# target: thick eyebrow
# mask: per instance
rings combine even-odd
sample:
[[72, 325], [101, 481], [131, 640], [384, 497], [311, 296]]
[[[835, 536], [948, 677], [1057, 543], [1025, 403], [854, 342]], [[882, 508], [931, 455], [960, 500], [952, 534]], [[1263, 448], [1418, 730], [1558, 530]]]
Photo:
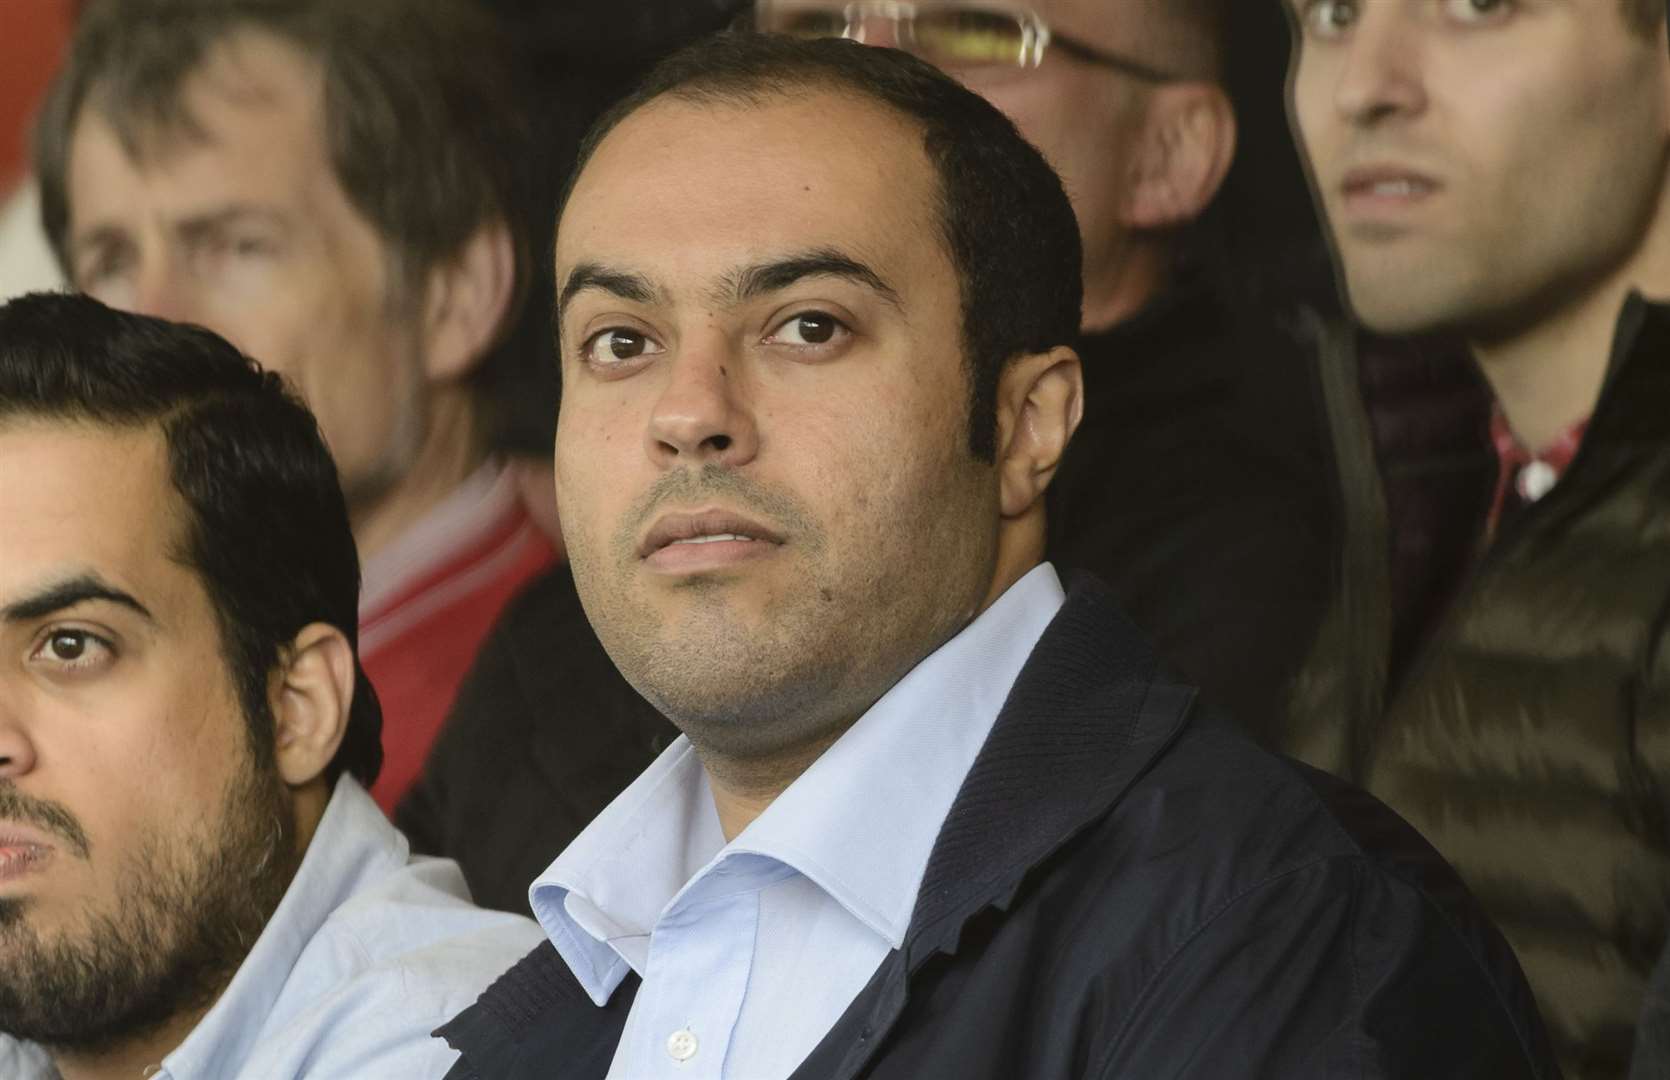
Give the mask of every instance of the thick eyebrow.
[[782, 290], [808, 277], [832, 277], [848, 281], [870, 290], [894, 308], [902, 310], [902, 302], [897, 292], [875, 270], [835, 248], [820, 248], [779, 259], [746, 267], [728, 276], [727, 287], [731, 299], [741, 301]]
[[652, 303], [662, 294], [645, 276], [591, 262], [577, 264], [570, 273], [559, 294], [556, 310], [557, 321], [559, 325], [570, 302], [578, 293], [591, 289], [599, 290], [629, 301], [644, 303]]
[[0, 622], [26, 622], [40, 619], [90, 601], [102, 601], [129, 608], [154, 625], [157, 621], [150, 611], [133, 596], [105, 582], [94, 574], [84, 574], [51, 584], [31, 595], [0, 608]]

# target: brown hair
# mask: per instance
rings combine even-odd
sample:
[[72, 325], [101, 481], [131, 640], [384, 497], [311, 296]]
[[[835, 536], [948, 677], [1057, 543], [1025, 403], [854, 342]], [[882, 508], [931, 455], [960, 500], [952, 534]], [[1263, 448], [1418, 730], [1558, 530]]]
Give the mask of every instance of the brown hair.
[[1666, 0], [1622, 0], [1626, 16], [1632, 25], [1644, 33], [1649, 33], [1656, 29], [1666, 18], [1667, 7]]
[[513, 322], [528, 273], [528, 132], [508, 47], [485, 15], [448, 0], [95, 0], [85, 8], [35, 129], [35, 160], [40, 179], [43, 226], [61, 263], [67, 263], [69, 145], [87, 107], [109, 119], [129, 155], [137, 159], [157, 137], [202, 136], [183, 99], [183, 87], [217, 47], [246, 31], [271, 34], [299, 49], [321, 67], [324, 86], [323, 133], [337, 179], [350, 201], [387, 243], [401, 277], [409, 283], [454, 254], [483, 226], [503, 220], [517, 248], [518, 294], [502, 325]]

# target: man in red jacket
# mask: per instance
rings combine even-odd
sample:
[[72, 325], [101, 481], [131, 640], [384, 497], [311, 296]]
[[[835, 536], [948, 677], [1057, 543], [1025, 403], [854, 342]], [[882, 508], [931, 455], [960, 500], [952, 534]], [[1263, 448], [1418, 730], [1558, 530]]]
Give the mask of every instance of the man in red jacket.
[[39, 126], [38, 147], [45, 225], [72, 284], [113, 306], [208, 326], [293, 382], [315, 413], [340, 469], [364, 568], [362, 658], [387, 710], [385, 767], [373, 795], [388, 810], [413, 780], [482, 637], [518, 586], [554, 560], [550, 541], [529, 517], [512, 474], [491, 455], [482, 367], [519, 307], [528, 263], [524, 219], [526, 137], [506, 70], [511, 53], [480, 19], [455, 5], [321, 0], [281, 4], [120, 0], [91, 6], [83, 16]]

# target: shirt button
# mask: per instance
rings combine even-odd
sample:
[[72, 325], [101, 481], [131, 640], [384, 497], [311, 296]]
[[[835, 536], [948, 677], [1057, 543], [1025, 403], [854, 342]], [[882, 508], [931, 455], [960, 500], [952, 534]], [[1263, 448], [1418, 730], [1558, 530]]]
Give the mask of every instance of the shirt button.
[[698, 1041], [694, 1033], [685, 1028], [673, 1033], [667, 1040], [667, 1051], [674, 1060], [682, 1063], [688, 1061], [696, 1055], [698, 1048]]
[[1549, 463], [1539, 460], [1533, 460], [1527, 464], [1521, 472], [1519, 486], [1521, 495], [1532, 502], [1539, 500], [1553, 488], [1559, 479], [1555, 470]]

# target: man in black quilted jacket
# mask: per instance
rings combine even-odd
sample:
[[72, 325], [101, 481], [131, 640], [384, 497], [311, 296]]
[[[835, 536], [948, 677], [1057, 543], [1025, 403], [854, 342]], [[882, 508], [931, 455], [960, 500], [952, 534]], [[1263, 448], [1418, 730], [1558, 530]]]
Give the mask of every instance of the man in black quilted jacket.
[[1670, 931], [1670, 460], [1670, 56], [1663, 0], [1405, 1], [1315, 0], [1290, 4], [1299, 32], [1291, 106], [1356, 319], [1379, 335], [1454, 337], [1460, 359], [1446, 379], [1473, 384], [1456, 408], [1410, 408], [1431, 352], [1389, 365], [1366, 349], [1324, 367], [1345, 521], [1339, 603], [1303, 676], [1280, 748], [1366, 788], [1410, 821], [1455, 866], [1518, 953], [1570, 1078], [1616, 1080], [1626, 1074], [1645, 985]]

